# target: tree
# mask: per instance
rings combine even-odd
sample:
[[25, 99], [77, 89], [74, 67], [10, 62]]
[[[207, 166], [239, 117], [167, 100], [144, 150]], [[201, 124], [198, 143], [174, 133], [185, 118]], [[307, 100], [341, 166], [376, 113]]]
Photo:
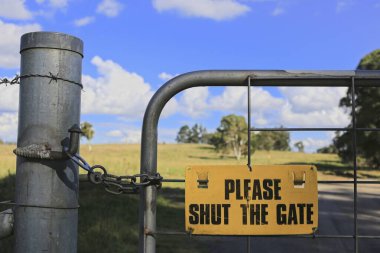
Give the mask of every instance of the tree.
[[176, 141], [179, 143], [207, 143], [207, 129], [205, 128], [201, 125], [196, 124], [191, 128], [187, 125], [182, 126], [177, 134]]
[[[368, 128], [379, 127], [380, 125], [380, 104], [380, 89], [375, 87], [356, 87], [355, 90], [356, 118], [356, 123], [357, 127]], [[380, 151], [378, 147], [380, 140], [380, 132], [374, 131], [371, 132], [367, 131], [357, 131], [357, 155], [363, 157], [369, 166], [380, 166]], [[337, 132], [337, 135], [334, 140], [334, 144], [337, 150], [338, 154], [344, 162], [352, 161], [353, 148], [352, 139], [352, 134], [349, 132]], [[357, 67], [360, 70], [380, 70], [380, 50], [375, 50], [361, 59]], [[352, 103], [351, 94], [352, 90], [350, 86], [345, 96], [341, 100], [339, 105], [349, 111], [352, 118]], [[353, 127], [350, 123], [348, 127]]]
[[195, 124], [191, 129], [189, 140], [189, 143], [203, 143], [203, 136], [208, 133], [207, 132], [206, 128], [205, 128], [201, 125]]
[[89, 146], [89, 151], [93, 150], [92, 149], [90, 142], [94, 135], [95, 131], [93, 129], [93, 125], [88, 122], [84, 122], [82, 123], [81, 124], [81, 129], [82, 131], [81, 136], [86, 138], [88, 140]]
[[286, 151], [290, 150], [289, 141], [290, 143], [290, 137], [289, 132], [285, 131], [273, 131], [271, 132], [260, 132], [257, 136], [256, 141], [257, 139], [257, 149], [260, 150], [267, 150], [265, 151], [276, 150]]
[[256, 141], [257, 139], [257, 149], [260, 150], [265, 150], [269, 152], [269, 151], [275, 149], [273, 148], [274, 146], [275, 140], [274, 140], [272, 132], [260, 132], [257, 136]]
[[232, 115], [224, 116], [222, 119], [213, 140], [215, 146], [217, 150], [225, 152], [232, 151], [237, 160], [240, 160], [242, 153], [244, 145], [247, 145], [248, 134], [247, 136], [248, 127], [244, 117], [231, 114]]
[[191, 134], [190, 129], [188, 125], [185, 125], [181, 127], [177, 135], [176, 140], [179, 143], [188, 143], [189, 139], [189, 137]]
[[302, 141], [299, 141], [294, 144], [294, 145], [298, 150], [298, 152], [302, 152], [303, 154], [304, 150], [304, 145]]
[[337, 152], [337, 151], [336, 147], [332, 144], [331, 144], [328, 146], [317, 149], [317, 153], [332, 154], [336, 154]]

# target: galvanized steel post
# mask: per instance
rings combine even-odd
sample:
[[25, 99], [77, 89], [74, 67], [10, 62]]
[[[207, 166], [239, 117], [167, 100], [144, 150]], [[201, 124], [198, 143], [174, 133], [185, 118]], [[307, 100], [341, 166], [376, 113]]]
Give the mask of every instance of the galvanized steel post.
[[[68, 137], [69, 137], [68, 129], [80, 122], [80, 109], [81, 87], [75, 83], [81, 83], [81, 69], [83, 54], [83, 42], [79, 39], [65, 34], [46, 32], [36, 32], [23, 35], [21, 39], [21, 73], [18, 133], [17, 147], [20, 148], [32, 145], [48, 147], [51, 151], [62, 152], [64, 147], [69, 145]], [[34, 159], [17, 156], [15, 207], [15, 231], [14, 252], [18, 253], [31, 252], [77, 252], [78, 192], [78, 167], [66, 159]], [[49, 75], [61, 78], [62, 79], [50, 78]]]

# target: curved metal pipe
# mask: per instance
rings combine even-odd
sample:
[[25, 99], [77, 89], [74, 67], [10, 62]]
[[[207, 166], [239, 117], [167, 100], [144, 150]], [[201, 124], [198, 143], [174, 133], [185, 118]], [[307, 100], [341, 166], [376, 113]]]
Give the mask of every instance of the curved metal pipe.
[[[197, 72], [193, 72], [181, 75], [169, 81], [158, 90], [151, 99], [145, 112], [143, 123], [141, 147], [141, 173], [154, 174], [157, 170], [157, 126], [160, 115], [166, 103], [176, 94], [188, 88], [202, 86], [214, 86], [227, 85], [244, 86], [248, 75], [253, 73], [251, 71], [201, 71]], [[148, 186], [145, 191], [141, 191], [139, 219], [140, 228], [139, 253], [154, 253], [156, 246], [155, 238], [153, 233], [156, 231], [156, 187]]]

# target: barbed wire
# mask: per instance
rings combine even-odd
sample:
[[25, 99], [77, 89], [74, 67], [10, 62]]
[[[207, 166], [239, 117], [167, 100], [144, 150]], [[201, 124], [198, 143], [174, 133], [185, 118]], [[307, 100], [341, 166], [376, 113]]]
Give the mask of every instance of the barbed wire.
[[81, 83], [77, 82], [67, 79], [63, 78], [58, 76], [58, 74], [55, 75], [50, 72], [49, 71], [49, 75], [37, 74], [36, 74], [16, 75], [13, 79], [4, 78], [0, 78], [0, 84], [10, 85], [20, 84], [20, 80], [26, 78], [37, 77], [48, 78], [50, 79], [49, 84], [54, 81], [57, 82], [58, 80], [68, 82], [76, 85], [83, 89], [83, 85]]

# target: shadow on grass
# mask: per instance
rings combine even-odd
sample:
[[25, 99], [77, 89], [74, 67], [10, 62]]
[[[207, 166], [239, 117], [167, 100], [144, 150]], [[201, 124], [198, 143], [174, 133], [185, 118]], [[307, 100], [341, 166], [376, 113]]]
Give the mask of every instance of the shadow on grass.
[[208, 150], [215, 151], [214, 147], [210, 146], [199, 146], [198, 149], [203, 150]]
[[188, 158], [194, 159], [209, 160], [214, 160], [218, 159], [216, 157], [204, 156], [197, 156], [189, 155]]
[[[139, 195], [114, 195], [107, 193], [100, 185], [93, 185], [87, 182], [81, 182], [80, 186], [79, 201], [80, 207], [79, 211], [78, 252], [82, 253], [125, 252], [138, 252], [138, 219]], [[175, 230], [184, 230], [184, 189], [161, 189], [158, 195], [157, 208], [157, 223], [159, 229], [164, 231]], [[157, 247], [157, 252], [173, 253], [176, 252], [201, 252], [199, 243], [186, 237], [162, 236], [158, 236]], [[13, 199], [13, 195], [15, 182], [15, 176], [11, 175], [0, 180], [0, 201]], [[0, 241], [0, 253], [12, 252], [12, 239], [14, 238], [10, 237]], [[7, 206], [0, 206], [0, 210], [4, 210], [8, 208]]]
[[338, 165], [329, 163], [327, 162], [321, 161], [319, 162], [310, 163], [304, 162], [293, 162], [285, 164], [287, 165], [315, 165], [319, 171], [336, 171], [349, 170], [353, 170], [351, 169], [353, 168], [348, 165]]
[[[316, 166], [318, 171], [320, 171], [326, 174], [352, 178], [354, 175], [353, 167], [352, 165], [344, 164], [340, 164], [342, 165], [331, 163], [331, 161], [326, 161], [322, 160], [317, 162], [312, 163], [294, 162], [288, 163], [285, 165], [314, 165]], [[380, 177], [380, 175], [367, 173], [365, 172], [370, 172], [379, 171], [377, 170], [379, 169], [366, 166], [358, 166], [358, 171], [361, 173], [358, 173], [358, 178], [366, 178], [375, 179]]]

